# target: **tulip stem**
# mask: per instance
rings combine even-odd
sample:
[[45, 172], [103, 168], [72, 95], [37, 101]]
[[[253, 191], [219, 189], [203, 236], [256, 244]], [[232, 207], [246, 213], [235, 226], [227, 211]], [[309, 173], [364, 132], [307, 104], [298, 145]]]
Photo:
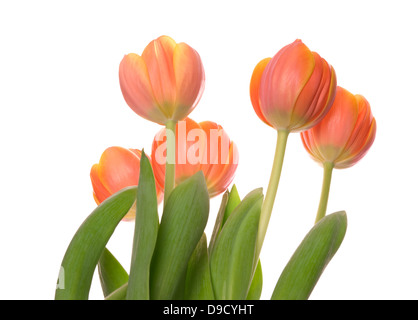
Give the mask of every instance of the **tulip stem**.
[[286, 146], [288, 138], [289, 131], [285, 130], [277, 130], [277, 141], [273, 165], [269, 182], [266, 194], [261, 210], [258, 232], [256, 251], [256, 261], [258, 260], [267, 230], [277, 192], [278, 187], [282, 169]]
[[323, 175], [323, 181], [321, 195], [317, 213], [315, 224], [319, 221], [325, 216], [328, 202], [332, 173], [334, 166], [332, 162], [324, 162], [323, 165], [324, 170]]
[[164, 196], [164, 205], [167, 201], [171, 192], [175, 186], [175, 162], [176, 162], [175, 158], [176, 142], [175, 144], [176, 138], [176, 127], [177, 121], [169, 120], [166, 124], [166, 152], [167, 150], [166, 159], [165, 173]]

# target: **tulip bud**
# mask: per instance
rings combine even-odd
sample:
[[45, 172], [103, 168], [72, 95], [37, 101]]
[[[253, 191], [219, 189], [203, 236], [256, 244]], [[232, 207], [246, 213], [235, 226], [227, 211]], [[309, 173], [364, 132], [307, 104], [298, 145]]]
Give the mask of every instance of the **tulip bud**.
[[374, 141], [376, 133], [376, 122], [372, 114], [370, 106], [367, 100], [362, 95], [355, 95], [338, 86], [335, 100], [330, 110], [323, 120], [317, 125], [309, 130], [301, 133], [302, 142], [304, 146], [314, 160], [322, 164], [327, 162], [333, 164], [333, 168], [345, 168], [353, 166], [356, 163], [367, 153]]
[[328, 63], [315, 52], [310, 51], [307, 46], [303, 44], [300, 39], [282, 48], [273, 58], [267, 58], [261, 61], [254, 69], [250, 86], [250, 95], [254, 110], [261, 120], [278, 130], [285, 130], [289, 132], [299, 132], [310, 128], [319, 122], [327, 113], [335, 97], [336, 77], [334, 70]]
[[171, 38], [167, 36], [162, 36], [148, 44], [141, 56], [132, 52], [122, 59], [119, 69], [119, 75], [121, 90], [126, 102], [132, 110], [145, 119], [164, 125], [170, 120], [175, 121], [183, 120], [196, 106], [203, 92], [205, 79], [204, 69], [199, 55], [195, 50], [185, 43], [177, 43]]
[[[213, 122], [207, 121], [198, 123], [187, 117], [184, 121], [177, 122], [176, 131], [176, 150], [175, 169], [175, 183], [178, 184], [190, 177], [201, 169], [205, 177], [208, 189], [209, 195], [213, 197], [225, 191], [233, 180], [238, 163], [238, 151], [236, 145], [231, 141], [223, 128], [219, 125]], [[153, 142], [151, 155], [156, 181], [160, 188], [164, 189], [164, 184], [166, 157], [166, 130], [162, 129], [155, 137]]]
[[[99, 163], [92, 166], [90, 174], [93, 190], [93, 197], [98, 205], [113, 194], [126, 187], [138, 185], [140, 170], [140, 165], [141, 151], [134, 149], [127, 149], [120, 147], [110, 147], [105, 150], [101, 156]], [[123, 220], [130, 220], [134, 219], [136, 210], [136, 204], [134, 204]], [[162, 194], [161, 190], [157, 188], [157, 198], [159, 202], [162, 200]]]

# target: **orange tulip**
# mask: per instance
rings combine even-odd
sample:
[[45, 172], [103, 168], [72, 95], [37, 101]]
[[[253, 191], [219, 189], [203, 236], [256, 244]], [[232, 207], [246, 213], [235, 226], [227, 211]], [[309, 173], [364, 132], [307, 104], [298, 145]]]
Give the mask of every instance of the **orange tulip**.
[[[223, 128], [219, 125], [213, 122], [208, 121], [197, 123], [187, 117], [184, 121], [180, 121], [176, 127], [176, 148], [175, 181], [177, 185], [194, 174], [201, 170], [205, 176], [209, 194], [211, 198], [225, 191], [233, 180], [238, 163], [238, 151], [236, 145], [231, 141]], [[157, 184], [162, 190], [164, 187], [165, 170], [166, 156], [166, 130], [162, 129], [155, 137], [153, 142], [151, 158]]]
[[328, 63], [315, 52], [310, 51], [307, 46], [303, 44], [300, 39], [282, 48], [273, 58], [267, 58], [258, 63], [253, 72], [250, 87], [250, 95], [254, 110], [262, 121], [278, 130], [285, 130], [289, 132], [298, 132], [308, 129], [318, 123], [327, 113], [335, 97], [336, 77], [334, 70]]
[[320, 163], [331, 163], [334, 168], [346, 168], [352, 166], [356, 163], [367, 153], [374, 141], [376, 133], [376, 122], [372, 114], [368, 101], [362, 95], [354, 95], [341, 87], [337, 87], [336, 97], [332, 107], [323, 120], [316, 126], [307, 131], [301, 133], [303, 144], [314, 160]]
[[196, 106], [203, 92], [205, 79], [204, 69], [199, 55], [195, 50], [185, 43], [177, 43], [171, 38], [167, 36], [161, 36], [147, 45], [141, 56], [134, 53], [126, 54], [120, 64], [119, 75], [121, 90], [126, 102], [132, 110], [145, 119], [164, 125], [169, 121], [178, 121], [184, 119]]
[[[140, 165], [141, 151], [134, 149], [127, 149], [120, 147], [108, 147], [103, 153], [98, 164], [94, 164], [91, 169], [90, 176], [93, 188], [93, 195], [95, 200], [98, 205], [111, 195], [126, 187], [138, 185], [140, 170]], [[135, 216], [136, 206], [134, 204], [123, 220], [132, 220]], [[159, 202], [162, 199], [161, 194], [161, 190], [157, 188], [157, 198]]]

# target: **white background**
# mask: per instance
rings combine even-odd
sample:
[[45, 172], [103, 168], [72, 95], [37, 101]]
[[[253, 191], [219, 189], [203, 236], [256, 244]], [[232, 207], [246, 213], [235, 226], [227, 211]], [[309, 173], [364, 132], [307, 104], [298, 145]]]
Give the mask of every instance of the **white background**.
[[[138, 148], [150, 153], [152, 139], [160, 127], [139, 117], [125, 104], [119, 88], [118, 66], [125, 53], [140, 53], [150, 41], [165, 33], [179, 42], [186, 42], [200, 53], [206, 72], [206, 88], [200, 103], [190, 116], [196, 121], [211, 120], [220, 123], [239, 147], [240, 161], [235, 181], [242, 197], [254, 188], [267, 186], [272, 163], [276, 136], [275, 131], [261, 122], [253, 111], [249, 96], [249, 83], [254, 66], [262, 59], [273, 55], [282, 47], [299, 38], [312, 50], [317, 52], [335, 67], [339, 84], [354, 93], [363, 94], [370, 103], [377, 122], [377, 138], [368, 154], [354, 167], [334, 172], [328, 211], [346, 210], [349, 224], [345, 240], [311, 295], [311, 299], [418, 299], [418, 268], [417, 155], [417, 26], [414, 1], [112, 1], [2, 1], [0, 5], [0, 262], [0, 299], [53, 299], [60, 264], [66, 249], [77, 228], [95, 207], [89, 175], [91, 166], [98, 161], [105, 148], [114, 145]], [[314, 222], [322, 179], [322, 169], [308, 157], [297, 134], [290, 134], [276, 203], [261, 257], [264, 271], [263, 299], [269, 299], [282, 269]], [[122, 222], [107, 245], [129, 271], [134, 224]], [[103, 299], [97, 273], [93, 280], [90, 299]], [[210, 236], [220, 198], [211, 201], [211, 214], [207, 231]]]

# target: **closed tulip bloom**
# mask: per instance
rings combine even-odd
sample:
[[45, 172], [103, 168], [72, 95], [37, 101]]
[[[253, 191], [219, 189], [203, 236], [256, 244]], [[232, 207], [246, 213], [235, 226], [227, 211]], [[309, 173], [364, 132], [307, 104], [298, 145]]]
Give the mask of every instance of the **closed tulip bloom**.
[[[139, 185], [138, 183], [140, 172], [140, 165], [141, 151], [134, 149], [127, 149], [115, 146], [107, 148], [102, 154], [99, 163], [92, 166], [90, 174], [93, 190], [93, 197], [98, 205], [113, 194], [126, 187]], [[135, 216], [136, 207], [134, 204], [123, 220], [132, 220]], [[161, 191], [157, 187], [157, 199], [162, 200]]]
[[354, 95], [341, 87], [337, 87], [336, 97], [330, 111], [318, 125], [300, 134], [304, 146], [314, 160], [318, 162], [323, 166], [324, 174], [321, 195], [317, 213], [316, 222], [320, 221], [325, 216], [329, 196], [333, 168], [337, 168], [341, 169], [350, 167], [357, 163], [367, 152], [373, 143], [376, 135], [376, 122], [372, 114], [370, 106], [367, 100], [362, 95]]
[[[190, 177], [201, 169], [205, 177], [209, 195], [213, 197], [225, 191], [231, 183], [234, 177], [238, 164], [238, 151], [236, 145], [231, 140], [221, 125], [208, 121], [197, 123], [188, 117], [185, 120], [178, 123], [176, 127], [176, 148], [175, 171], [175, 183], [178, 184]], [[155, 175], [156, 181], [160, 188], [164, 188], [165, 167], [166, 159], [165, 145], [166, 137], [165, 129], [163, 129], [155, 136], [152, 147], [152, 164], [155, 171]]]
[[120, 63], [119, 72], [120, 87], [126, 102], [132, 110], [145, 119], [164, 125], [169, 121], [178, 121], [184, 119], [196, 106], [203, 92], [205, 80], [205, 75], [200, 56], [195, 50], [185, 43], [177, 43], [171, 38], [167, 36], [161, 36], [148, 44], [141, 55], [131, 53], [125, 56]]
[[353, 166], [356, 163], [367, 153], [374, 141], [376, 133], [376, 121], [372, 114], [370, 106], [367, 100], [362, 95], [354, 95], [342, 88], [338, 86], [336, 97], [332, 107], [323, 120], [316, 126], [307, 131], [301, 133], [303, 144], [314, 160], [320, 163], [332, 163], [334, 168], [345, 168]]
[[336, 85], [336, 75], [332, 66], [316, 52], [312, 52], [301, 40], [297, 40], [284, 47], [271, 58], [265, 58], [258, 63], [253, 72], [250, 83], [250, 97], [255, 112], [262, 121], [277, 130], [277, 140], [274, 160], [268, 187], [261, 210], [256, 251], [256, 260], [258, 258], [267, 230], [278, 188], [289, 133], [307, 130], [317, 124], [328, 112], [335, 97]]
[[298, 132], [308, 129], [318, 123], [327, 113], [335, 97], [336, 77], [334, 69], [318, 53], [310, 51], [308, 47], [299, 39], [284, 47], [272, 58], [267, 58], [258, 63], [253, 72], [250, 87], [250, 95], [254, 110], [261, 120], [277, 130], [284, 130], [290, 132]]

